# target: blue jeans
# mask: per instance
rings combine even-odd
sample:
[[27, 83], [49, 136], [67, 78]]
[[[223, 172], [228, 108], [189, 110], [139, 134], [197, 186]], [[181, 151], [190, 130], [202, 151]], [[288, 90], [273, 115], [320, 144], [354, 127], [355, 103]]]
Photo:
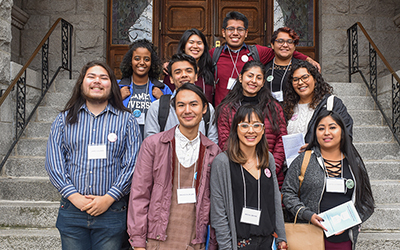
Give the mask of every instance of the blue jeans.
[[127, 208], [127, 202], [124, 198], [112, 204], [106, 212], [98, 216], [93, 216], [81, 211], [72, 204], [68, 199], [62, 198], [61, 201], [56, 226], [60, 232], [63, 250], [101, 250], [120, 249], [126, 232]]

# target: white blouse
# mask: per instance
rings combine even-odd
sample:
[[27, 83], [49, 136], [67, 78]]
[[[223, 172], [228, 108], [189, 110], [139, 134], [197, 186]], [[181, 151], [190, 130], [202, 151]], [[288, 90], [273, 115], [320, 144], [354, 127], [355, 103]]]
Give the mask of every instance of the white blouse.
[[297, 104], [294, 108], [294, 112], [292, 116], [289, 120], [288, 122], [287, 131], [289, 135], [291, 134], [302, 133], [304, 137], [305, 136], [307, 132], [308, 124], [310, 121], [314, 112], [314, 109], [310, 108], [308, 103], [306, 104]]

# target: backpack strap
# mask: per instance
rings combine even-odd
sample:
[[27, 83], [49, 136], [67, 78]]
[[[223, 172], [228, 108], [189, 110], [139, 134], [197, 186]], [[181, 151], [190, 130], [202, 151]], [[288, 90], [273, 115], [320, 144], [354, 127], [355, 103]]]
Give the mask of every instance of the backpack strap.
[[158, 117], [158, 121], [160, 128], [160, 132], [163, 132], [165, 128], [167, 119], [169, 115], [170, 105], [170, 101], [171, 95], [169, 94], [165, 94], [160, 97], [159, 102]]
[[223, 46], [219, 46], [221, 47], [216, 47], [213, 54], [212, 59], [213, 66], [214, 70], [214, 74], [215, 84], [217, 84], [219, 80], [220, 79], [217, 79], [218, 74], [217, 73], [217, 63], [222, 52], [223, 48]]
[[260, 59], [258, 51], [256, 45], [249, 45], [248, 48], [250, 52], [250, 55], [248, 56], [252, 56], [253, 60], [256, 61], [260, 62]]
[[205, 134], [207, 138], [208, 136], [208, 132], [210, 121], [210, 110], [209, 106], [210, 104], [207, 105], [207, 110], [204, 116], [203, 115], [203, 119], [205, 124]]
[[299, 177], [298, 177], [300, 182], [299, 185], [299, 189], [298, 193], [300, 197], [300, 189], [302, 184], [304, 180], [304, 176], [308, 165], [310, 160], [311, 152], [311, 150], [307, 150], [305, 153], [302, 164], [301, 168], [301, 172]]

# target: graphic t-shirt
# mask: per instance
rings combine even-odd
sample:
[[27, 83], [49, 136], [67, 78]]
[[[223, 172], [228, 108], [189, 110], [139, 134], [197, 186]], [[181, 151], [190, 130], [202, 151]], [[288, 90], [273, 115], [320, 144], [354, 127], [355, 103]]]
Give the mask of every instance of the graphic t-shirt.
[[137, 85], [133, 83], [133, 92], [128, 104], [127, 108], [131, 110], [136, 118], [139, 124], [141, 132], [143, 137], [144, 133], [144, 129], [145, 115], [147, 112], [151, 104], [151, 101], [149, 92], [148, 88], [148, 84], [142, 85]]

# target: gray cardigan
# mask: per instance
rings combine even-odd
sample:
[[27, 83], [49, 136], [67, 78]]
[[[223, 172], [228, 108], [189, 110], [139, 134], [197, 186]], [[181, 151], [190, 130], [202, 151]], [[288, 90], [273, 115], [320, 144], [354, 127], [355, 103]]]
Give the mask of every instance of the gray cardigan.
[[[231, 183], [231, 175], [229, 161], [227, 154], [224, 152], [218, 155], [212, 163], [210, 180], [211, 202], [211, 210], [210, 215], [211, 225], [215, 230], [218, 245], [220, 250], [227, 249], [237, 250], [237, 238], [234, 214], [233, 201]], [[269, 152], [269, 164], [274, 183], [274, 194], [276, 225], [275, 231], [278, 235], [277, 242], [286, 241], [286, 236], [284, 226], [284, 222], [281, 204], [281, 196], [279, 190], [278, 183], [275, 171], [275, 162], [272, 154]]]
[[[150, 107], [146, 114], [146, 119], [144, 128], [144, 132], [143, 139], [144, 139], [151, 135], [156, 134], [160, 132], [160, 126], [158, 122], [159, 100], [155, 100], [157, 101], [152, 102]], [[212, 141], [218, 145], [218, 133], [216, 123], [214, 122], [215, 116], [215, 111], [212, 104], [208, 103], [210, 110], [210, 119], [208, 131], [208, 138]], [[166, 123], [164, 131], [168, 130], [179, 124], [178, 116], [176, 116], [175, 109], [170, 104], [169, 114]], [[204, 120], [202, 119], [199, 126], [199, 131], [204, 135], [206, 135], [205, 131], [205, 127]]]

